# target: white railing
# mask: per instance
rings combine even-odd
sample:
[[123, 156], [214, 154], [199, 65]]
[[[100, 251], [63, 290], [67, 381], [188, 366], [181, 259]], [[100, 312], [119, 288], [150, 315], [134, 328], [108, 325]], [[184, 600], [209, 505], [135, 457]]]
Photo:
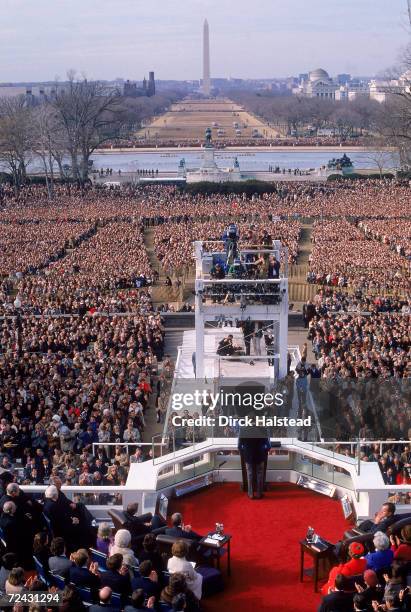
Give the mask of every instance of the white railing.
[[[139, 502], [141, 513], [145, 511], [144, 501], [147, 496], [155, 494], [161, 490], [171, 495], [176, 485], [207, 474], [215, 473], [220, 480], [241, 482], [241, 465], [238, 450], [238, 438], [209, 438], [203, 442], [199, 442], [150, 461], [131, 464], [126, 484], [122, 486], [84, 486], [74, 485], [62, 487], [62, 491], [71, 499], [77, 497], [89, 505], [92, 512], [97, 518], [104, 518], [111, 507], [126, 507], [129, 502]], [[374, 462], [361, 462], [361, 472], [357, 468], [357, 458], [345, 455], [335, 451], [335, 446], [358, 448], [359, 443], [347, 442], [327, 442], [318, 444], [283, 437], [280, 449], [268, 458], [268, 470], [271, 480], [276, 481], [276, 473], [280, 474], [280, 481], [296, 482], [299, 474], [304, 474], [315, 479], [331, 483], [341, 490], [350, 492], [357, 509], [357, 515], [362, 517], [371, 516], [388, 498], [389, 494], [411, 492], [411, 485], [388, 485], [384, 483], [378, 464]], [[28, 493], [42, 495], [48, 485], [22, 485], [21, 488]], [[392, 442], [380, 441], [381, 444], [406, 444], [405, 441]], [[407, 506], [399, 506], [398, 511], [408, 511]]]
[[[126, 448], [127, 455], [129, 455], [129, 447], [138, 448], [144, 447], [148, 447], [153, 448], [153, 442], [92, 442], [92, 453], [95, 457], [95, 449], [101, 447], [115, 447]], [[164, 443], [159, 442], [154, 444], [154, 446], [162, 446]]]

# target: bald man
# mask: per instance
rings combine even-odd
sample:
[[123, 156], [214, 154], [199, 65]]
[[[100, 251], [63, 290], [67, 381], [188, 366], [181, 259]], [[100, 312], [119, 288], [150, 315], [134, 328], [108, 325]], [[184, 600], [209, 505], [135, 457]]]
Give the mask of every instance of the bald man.
[[89, 612], [120, 612], [120, 605], [114, 605], [111, 603], [112, 593], [112, 589], [106, 586], [99, 590], [99, 604], [94, 604], [89, 607]]

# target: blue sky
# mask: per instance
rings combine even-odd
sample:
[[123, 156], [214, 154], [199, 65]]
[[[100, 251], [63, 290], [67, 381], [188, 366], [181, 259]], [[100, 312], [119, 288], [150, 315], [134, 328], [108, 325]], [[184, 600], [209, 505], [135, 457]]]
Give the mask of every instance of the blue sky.
[[210, 26], [211, 68], [212, 76], [255, 77], [289, 76], [321, 66], [331, 74], [346, 72], [358, 75], [378, 73], [395, 64], [410, 37], [406, 0], [253, 0], [61, 0], [1, 0], [2, 14], [0, 25], [0, 81], [47, 80], [64, 77], [68, 69], [73, 68], [91, 78], [123, 78], [140, 79], [154, 69], [158, 78], [192, 79], [199, 78], [201, 71], [201, 48], [202, 22], [207, 16]]

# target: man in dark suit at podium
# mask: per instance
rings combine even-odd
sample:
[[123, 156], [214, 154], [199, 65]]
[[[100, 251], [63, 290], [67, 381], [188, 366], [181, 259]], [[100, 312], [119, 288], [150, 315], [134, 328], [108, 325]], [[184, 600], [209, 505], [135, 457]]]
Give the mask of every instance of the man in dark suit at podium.
[[267, 431], [264, 427], [250, 426], [240, 430], [240, 434], [238, 447], [243, 461], [245, 462], [247, 477], [247, 481], [248, 495], [250, 499], [260, 499], [263, 495], [266, 464], [269, 448], [270, 450], [270, 439]]

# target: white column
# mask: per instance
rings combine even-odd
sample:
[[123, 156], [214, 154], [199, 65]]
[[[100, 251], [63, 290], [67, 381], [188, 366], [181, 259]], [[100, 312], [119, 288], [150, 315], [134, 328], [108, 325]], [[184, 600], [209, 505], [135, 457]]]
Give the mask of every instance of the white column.
[[283, 279], [280, 285], [280, 293], [282, 298], [280, 314], [279, 331], [279, 352], [280, 356], [279, 363], [279, 375], [280, 379], [284, 378], [287, 374], [287, 363], [288, 341], [288, 279]]
[[202, 312], [202, 296], [198, 294], [197, 283], [196, 284], [195, 311], [195, 336], [196, 340], [195, 351], [196, 373], [196, 378], [200, 379], [204, 378], [204, 318]]
[[207, 19], [205, 19], [203, 29], [203, 87], [202, 87], [204, 95], [209, 96], [211, 87], [210, 84], [210, 61], [209, 38], [209, 27]]

